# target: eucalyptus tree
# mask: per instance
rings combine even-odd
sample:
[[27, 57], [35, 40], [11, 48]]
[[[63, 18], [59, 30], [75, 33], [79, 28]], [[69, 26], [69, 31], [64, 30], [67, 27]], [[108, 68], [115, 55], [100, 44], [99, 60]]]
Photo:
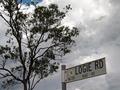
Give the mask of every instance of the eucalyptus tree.
[[[59, 64], [58, 62], [61, 57], [65, 55], [71, 51], [71, 46], [73, 46], [75, 42], [74, 38], [79, 35], [78, 29], [76, 27], [70, 28], [69, 27], [62, 24], [62, 21], [65, 17], [67, 12], [71, 9], [70, 5], [66, 6], [63, 10], [59, 10], [58, 6], [56, 4], [52, 4], [47, 6], [38, 6], [34, 5], [35, 9], [32, 13], [26, 13], [23, 7], [22, 0], [0, 0], [0, 4], [1, 8], [0, 12], [0, 16], [5, 22], [8, 28], [7, 29], [5, 35], [8, 39], [3, 43], [7, 43], [4, 45], [0, 45], [0, 76], [3, 88], [4, 87], [5, 88], [11, 85], [19, 84], [23, 85], [23, 90], [33, 90], [40, 80], [44, 78], [57, 71]], [[28, 7], [30, 6], [25, 6]]]

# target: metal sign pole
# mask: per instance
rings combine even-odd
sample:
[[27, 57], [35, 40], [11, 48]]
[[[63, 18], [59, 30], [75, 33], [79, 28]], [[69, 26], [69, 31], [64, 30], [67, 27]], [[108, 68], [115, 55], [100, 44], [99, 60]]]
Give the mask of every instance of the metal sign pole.
[[[63, 80], [61, 84], [62, 84], [62, 90], [68, 90], [66, 88], [66, 84]], [[66, 65], [62, 65], [61, 67], [61, 71], [64, 71], [66, 69]], [[64, 74], [63, 72], [62, 74]]]

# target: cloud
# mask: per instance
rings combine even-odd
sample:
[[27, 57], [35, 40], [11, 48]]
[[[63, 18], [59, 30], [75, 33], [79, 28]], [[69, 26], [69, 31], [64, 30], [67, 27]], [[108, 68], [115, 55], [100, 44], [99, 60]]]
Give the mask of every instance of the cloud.
[[0, 16], [0, 44], [4, 45], [7, 38], [8, 37], [3, 37], [5, 36], [6, 28], [7, 30], [6, 25], [7, 25]]
[[[118, 5], [118, 1], [113, 1], [105, 0], [107, 1], [101, 0], [88, 0], [90, 1], [84, 0], [68, 0], [63, 2], [63, 1], [56, 0], [56, 3], [59, 3], [59, 6], [64, 7], [67, 3], [71, 3], [71, 5], [73, 9], [68, 15], [67, 19], [66, 17], [66, 22], [69, 22], [68, 26], [70, 23], [80, 27], [82, 26], [78, 26], [82, 24], [82, 25], [84, 29], [82, 29], [80, 35], [78, 39], [76, 40], [77, 44], [74, 48], [73, 46], [73, 53], [70, 54], [64, 57], [63, 63], [67, 64], [67, 67], [75, 66], [76, 65], [97, 59], [102, 57], [106, 57], [107, 69], [107, 74], [105, 75], [93, 78], [75, 82], [68, 84], [67, 90], [74, 90], [77, 88], [81, 90], [106, 90], [119, 90], [120, 82], [120, 80], [118, 79], [120, 76], [119, 66], [120, 62], [119, 58], [120, 48], [120, 29], [119, 31], [120, 26], [120, 22], [119, 17], [120, 19], [120, 13], [118, 12], [120, 9], [120, 8]], [[46, 88], [42, 89], [44, 90]], [[117, 8], [116, 6], [117, 3]], [[96, 82], [97, 80], [97, 84]]]
[[[81, 28], [82, 25], [82, 30], [80, 30], [80, 35], [77, 40], [76, 39], [77, 44], [74, 48], [73, 46], [73, 52], [64, 57], [63, 63], [68, 65], [66, 66], [69, 67], [74, 66], [76, 65], [97, 59], [102, 57], [106, 57], [107, 64], [107, 68], [108, 74], [101, 76], [93, 78], [75, 82], [68, 84], [67, 89], [70, 90], [75, 90], [76, 88], [82, 90], [92, 90], [111, 90], [115, 89], [113, 87], [119, 88], [119, 82], [116, 78], [120, 77], [118, 76], [120, 75], [116, 76], [117, 71], [119, 74], [117, 67], [115, 67], [119, 61], [119, 60], [114, 58], [118, 57], [116, 56], [115, 55], [120, 52], [114, 52], [118, 50], [120, 49], [115, 46], [120, 44], [118, 43], [119, 39], [119, 24], [115, 22], [119, 22], [119, 15], [118, 13], [116, 18], [117, 19], [113, 18], [117, 11], [113, 4], [109, 0], [103, 1], [105, 0], [88, 0], [90, 1], [84, 0], [65, 0], [67, 1], [59, 0], [54, 0], [55, 3], [59, 3], [59, 7], [63, 7], [69, 3], [70, 3], [73, 9], [70, 12], [65, 19], [65, 23], [68, 25], [75, 25]], [[57, 79], [49, 81], [55, 84], [56, 84], [57, 81], [59, 85], [58, 87], [60, 88], [60, 82], [57, 78], [61, 77], [60, 76], [59, 74], [58, 76], [54, 77]], [[43, 89], [47, 90], [47, 88], [40, 85], [39, 87], [43, 88]], [[47, 83], [48, 87], [55, 87], [51, 85]], [[113, 56], [112, 58], [112, 53], [116, 53]], [[111, 59], [116, 59], [114, 61]], [[116, 29], [116, 30], [113, 29], [117, 28]], [[45, 83], [44, 81], [43, 85]], [[112, 10], [115, 9], [114, 11]], [[97, 80], [97, 84], [96, 82]]]
[[[64, 24], [69, 25], [78, 26], [80, 29], [80, 36], [76, 40], [76, 44], [72, 49], [73, 52], [69, 54], [64, 57], [62, 63], [67, 65], [67, 67], [75, 66], [76, 65], [90, 61], [103, 57], [106, 57], [107, 69], [107, 74], [102, 76], [92, 78], [75, 82], [68, 84], [67, 87], [68, 90], [97, 90], [119, 90], [120, 82], [120, 78], [119, 80], [120, 75], [119, 66], [120, 62], [119, 58], [120, 58], [119, 52], [120, 54], [120, 22], [119, 17], [120, 19], [120, 12], [119, 14], [120, 8], [120, 0], [42, 0], [44, 1], [40, 4], [43, 5], [47, 5], [51, 3], [56, 3], [62, 8], [66, 6], [64, 5], [71, 4], [72, 9], [67, 15], [67, 16], [64, 21]], [[61, 90], [61, 86], [60, 71], [56, 74], [51, 76], [45, 79], [40, 82], [39, 86], [36, 87], [36, 90], [39, 90], [39, 88], [42, 90]], [[2, 35], [4, 27], [0, 30], [2, 31], [0, 35], [2, 39]], [[2, 22], [0, 25], [3, 26]]]
[[[84, 52], [85, 49], [87, 50], [85, 52], [89, 52], [89, 50], [91, 48], [92, 48], [91, 52], [94, 49], [98, 52], [97, 54], [90, 52], [88, 55], [90, 55], [87, 61], [86, 62], [91, 59], [96, 58], [96, 56], [100, 57], [101, 56], [106, 56], [107, 64], [107, 68], [108, 74], [104, 77], [105, 76], [95, 79], [97, 80], [92, 79], [92, 80], [86, 80], [87, 83], [84, 83], [83, 87], [79, 87], [83, 90], [88, 90], [88, 87], [90, 87], [89, 90], [119, 90], [120, 80], [118, 79], [120, 76], [120, 72], [118, 68], [120, 63], [120, 59], [119, 61], [120, 55], [119, 57], [120, 49], [120, 43], [119, 45], [120, 39], [120, 32], [119, 27], [120, 29], [119, 21], [120, 23], [119, 17], [120, 19], [120, 13], [117, 12], [120, 10], [120, 7], [114, 8], [114, 7], [115, 4], [110, 3], [113, 5], [113, 8], [111, 12], [110, 11], [110, 15], [101, 22], [95, 22], [95, 23], [92, 27], [91, 24], [88, 24], [88, 27], [92, 29], [93, 28], [95, 28], [95, 30], [98, 30], [88, 38], [85, 39], [85, 41], [88, 41], [88, 44], [83, 42], [82, 44], [85, 45], [87, 44], [86, 48], [82, 48], [83, 49], [78, 48]], [[104, 83], [104, 85], [100, 85], [103, 83]], [[97, 28], [95, 27], [96, 25], [97, 27]], [[80, 86], [82, 85], [80, 84], [79, 84]], [[93, 83], [94, 86], [92, 86]], [[92, 31], [94, 32], [93, 29]], [[88, 81], [92, 81], [90, 82]], [[92, 82], [92, 84], [90, 83]], [[80, 45], [81, 47], [81, 44]], [[97, 84], [96, 82], [97, 81]]]

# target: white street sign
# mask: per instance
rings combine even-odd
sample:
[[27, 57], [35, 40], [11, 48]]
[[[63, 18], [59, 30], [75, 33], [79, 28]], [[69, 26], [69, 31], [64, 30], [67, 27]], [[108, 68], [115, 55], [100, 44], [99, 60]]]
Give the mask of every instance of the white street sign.
[[63, 78], [63, 82], [66, 82], [67, 83], [79, 80], [86, 79], [92, 77], [98, 76], [101, 75], [106, 74], [106, 69], [105, 58], [103, 58], [90, 62], [83, 64], [70, 68], [69, 68], [65, 70], [64, 69]]

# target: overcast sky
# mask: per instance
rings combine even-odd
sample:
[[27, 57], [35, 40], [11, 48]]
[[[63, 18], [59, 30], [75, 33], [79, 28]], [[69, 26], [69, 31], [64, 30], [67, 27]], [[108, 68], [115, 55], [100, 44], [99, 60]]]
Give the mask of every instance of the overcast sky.
[[[92, 78], [75, 82], [71, 83], [67, 85], [67, 90], [120, 90], [120, 72], [119, 68], [120, 60], [120, 11], [120, 0], [44, 0], [39, 4], [43, 5], [47, 5], [51, 3], [56, 3], [62, 8], [66, 6], [64, 5], [71, 4], [72, 9], [67, 16], [64, 21], [64, 24], [72, 26], [74, 26], [74, 25], [78, 27], [80, 31], [80, 36], [76, 40], [76, 44], [77, 45], [72, 48], [73, 52], [70, 54], [66, 55], [63, 59], [62, 63], [67, 65], [67, 67], [75, 66], [76, 65], [90, 61], [104, 57], [106, 57], [107, 69], [107, 74], [102, 76]], [[36, 87], [36, 90], [61, 90], [61, 86], [60, 71], [57, 71], [59, 72], [45, 79], [40, 82], [38, 87]], [[3, 34], [5, 28], [1, 20], [0, 25], [0, 27], [2, 27], [0, 30], [0, 40], [3, 41], [4, 39]]]

